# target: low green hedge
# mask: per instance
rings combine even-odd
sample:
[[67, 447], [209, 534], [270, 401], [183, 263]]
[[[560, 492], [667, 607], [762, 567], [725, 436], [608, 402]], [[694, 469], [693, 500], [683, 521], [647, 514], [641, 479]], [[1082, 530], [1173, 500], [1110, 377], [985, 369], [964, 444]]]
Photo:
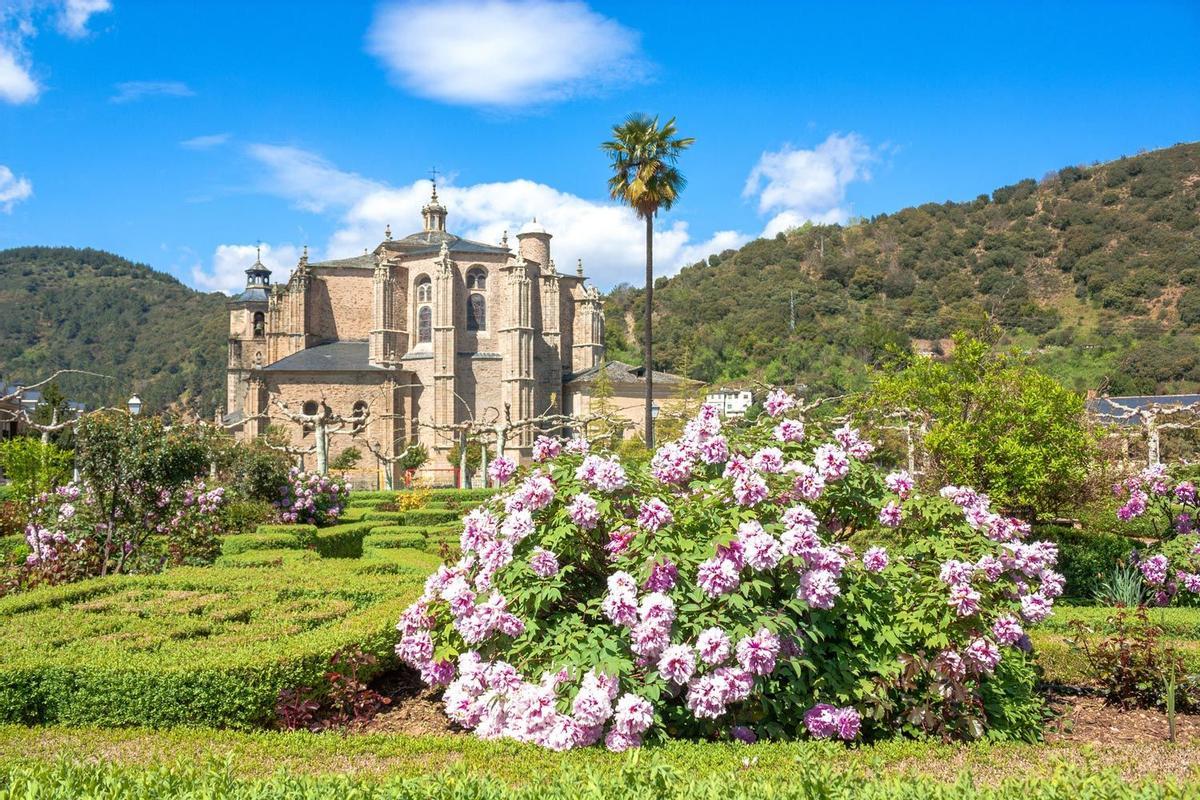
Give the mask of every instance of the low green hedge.
[[296, 536], [303, 544], [310, 544], [315, 538], [318, 530], [317, 526], [310, 524], [260, 524], [254, 532], [261, 535], [278, 534], [290, 534]]
[[353, 522], [323, 528], [318, 530], [314, 542], [315, 549], [323, 558], [360, 558], [363, 554], [363, 539], [375, 526], [368, 522]]
[[932, 776], [880, 774], [870, 770], [845, 770], [824, 761], [799, 761], [788, 769], [773, 773], [757, 769], [748, 749], [739, 761], [735, 750], [726, 769], [705, 774], [674, 767], [654, 758], [624, 759], [619, 766], [578, 768], [547, 774], [541, 782], [513, 786], [488, 775], [457, 768], [419, 777], [380, 779], [372, 776], [279, 774], [267, 778], [245, 779], [232, 776], [227, 765], [132, 768], [103, 764], [72, 762], [17, 764], [0, 773], [0, 800], [23, 800], [35, 798], [133, 797], [143, 800], [186, 798], [213, 800], [331, 800], [354, 797], [358, 800], [648, 800], [692, 800], [696, 798], [803, 800], [838, 798], [865, 800], [1058, 800], [1065, 798], [1090, 798], [1110, 800], [1182, 800], [1200, 791], [1200, 779], [1125, 779], [1118, 770], [1099, 772], [1083, 766], [1064, 766], [1051, 776], [1009, 777], [999, 782], [977, 781], [965, 772], [956, 775], [953, 783]]
[[[323, 558], [313, 550], [250, 550], [219, 558], [214, 566], [176, 568], [157, 575], [113, 576], [0, 597], [0, 722], [170, 726], [174, 724], [257, 727], [272, 720], [279, 690], [293, 686], [320, 686], [333, 652], [357, 646], [381, 658], [377, 669], [392, 663], [396, 620], [416, 595], [438, 559], [415, 550], [373, 548], [361, 558]], [[336, 554], [361, 545], [366, 528], [326, 528], [317, 539], [317, 548]], [[383, 570], [363, 569], [386, 564]]]
[[226, 556], [234, 555], [254, 550], [299, 549], [304, 546], [299, 537], [291, 533], [250, 533], [229, 535], [221, 538], [221, 553]]
[[424, 549], [427, 541], [425, 536], [420, 533], [406, 533], [390, 534], [380, 533], [380, 529], [376, 529], [363, 539], [363, 548], [405, 548]]

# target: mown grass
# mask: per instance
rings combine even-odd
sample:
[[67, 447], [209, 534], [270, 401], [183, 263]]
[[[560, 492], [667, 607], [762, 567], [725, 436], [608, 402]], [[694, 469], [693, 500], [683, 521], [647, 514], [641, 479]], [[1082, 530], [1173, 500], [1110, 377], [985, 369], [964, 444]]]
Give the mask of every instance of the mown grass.
[[253, 733], [191, 728], [163, 730], [0, 726], [0, 770], [23, 764], [52, 763], [64, 759], [141, 768], [220, 762], [238, 778], [260, 778], [283, 772], [294, 775], [350, 775], [380, 779], [403, 779], [457, 772], [498, 780], [509, 786], [538, 786], [550, 781], [563, 770], [579, 769], [612, 774], [634, 759], [668, 768], [686, 776], [748, 779], [777, 777], [785, 782], [801, 765], [822, 764], [850, 774], [903, 777], [919, 774], [933, 780], [954, 782], [967, 773], [987, 785], [1016, 777], [1048, 779], [1066, 769], [1111, 770], [1127, 779], [1175, 777], [1200, 781], [1200, 746], [1122, 743], [1116, 745], [1044, 744], [946, 744], [906, 740], [852, 747], [824, 742], [766, 743], [754, 745], [676, 742], [648, 747], [635, 756], [609, 753], [598, 747], [560, 753], [511, 742], [487, 742], [465, 735], [333, 734], [265, 732]]

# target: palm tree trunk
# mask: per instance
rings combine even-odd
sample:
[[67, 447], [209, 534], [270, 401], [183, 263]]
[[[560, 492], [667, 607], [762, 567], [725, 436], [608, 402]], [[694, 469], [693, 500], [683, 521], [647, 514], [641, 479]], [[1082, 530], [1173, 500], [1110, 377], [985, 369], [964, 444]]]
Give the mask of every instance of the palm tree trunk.
[[644, 364], [645, 386], [644, 417], [645, 442], [647, 447], [653, 450], [654, 442], [653, 415], [652, 411], [653, 399], [653, 356], [652, 331], [653, 287], [654, 283], [653, 268], [653, 214], [646, 215], [646, 278], [644, 332]]

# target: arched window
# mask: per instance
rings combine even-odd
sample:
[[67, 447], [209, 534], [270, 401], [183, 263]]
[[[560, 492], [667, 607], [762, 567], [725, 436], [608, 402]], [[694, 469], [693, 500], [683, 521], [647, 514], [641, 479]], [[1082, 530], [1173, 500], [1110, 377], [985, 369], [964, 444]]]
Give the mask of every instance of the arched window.
[[468, 296], [467, 309], [467, 330], [472, 331], [484, 331], [487, 329], [486, 322], [486, 301], [483, 295], [478, 293], [473, 293]]
[[253, 335], [256, 337], [261, 337], [264, 335], [265, 327], [265, 317], [264, 312], [258, 311], [253, 313]]
[[422, 306], [418, 312], [418, 343], [430, 343], [432, 340], [432, 309], [428, 306]]
[[487, 277], [487, 271], [481, 267], [473, 267], [468, 271], [466, 280], [468, 290], [477, 290], [481, 291], [486, 289]]
[[425, 303], [432, 302], [432, 284], [430, 278], [426, 276], [421, 276], [415, 283], [416, 297], [417, 303]]

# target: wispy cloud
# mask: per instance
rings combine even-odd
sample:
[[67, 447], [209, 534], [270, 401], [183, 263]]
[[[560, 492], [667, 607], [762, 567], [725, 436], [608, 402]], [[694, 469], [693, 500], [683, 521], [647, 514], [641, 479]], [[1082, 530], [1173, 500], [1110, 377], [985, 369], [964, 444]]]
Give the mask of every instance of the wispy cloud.
[[414, 94], [447, 103], [497, 109], [510, 109], [565, 100], [579, 95], [592, 95], [612, 87], [644, 80], [650, 69], [640, 49], [640, 34], [590, 9], [585, 3], [544, 0], [452, 0], [432, 3], [412, 2], [387, 3], [379, 8], [367, 37], [368, 50], [384, 64], [394, 82]]
[[852, 182], [870, 180], [869, 165], [879, 157], [856, 132], [843, 135], [833, 133], [813, 149], [796, 149], [786, 144], [778, 151], [764, 152], [748, 177], [743, 193], [745, 197], [757, 197], [759, 212], [774, 215], [766, 225], [763, 235], [770, 236], [808, 221], [820, 223], [843, 223], [851, 216], [850, 207], [845, 203], [847, 188]]
[[115, 84], [116, 93], [109, 100], [114, 103], [124, 103], [137, 101], [150, 97], [186, 97], [195, 96], [193, 90], [184, 83], [179, 81], [129, 81]]
[[110, 0], [64, 0], [58, 16], [58, 27], [59, 31], [71, 38], [82, 38], [88, 34], [88, 24], [91, 17], [95, 14], [111, 10], [112, 6]]
[[28, 41], [37, 35], [42, 19], [53, 15], [56, 29], [62, 34], [77, 39], [89, 35], [88, 24], [92, 16], [111, 9], [111, 0], [0, 0], [0, 103], [22, 104], [36, 101], [42, 89], [35, 74], [27, 46]]
[[230, 140], [232, 135], [228, 132], [222, 133], [197, 136], [180, 142], [180, 146], [186, 149], [197, 150], [205, 150], [215, 148], [225, 144]]
[[33, 187], [31, 181], [24, 177], [17, 178], [10, 168], [4, 165], [0, 165], [0, 210], [4, 213], [10, 213], [15, 205], [31, 197], [33, 193]]

